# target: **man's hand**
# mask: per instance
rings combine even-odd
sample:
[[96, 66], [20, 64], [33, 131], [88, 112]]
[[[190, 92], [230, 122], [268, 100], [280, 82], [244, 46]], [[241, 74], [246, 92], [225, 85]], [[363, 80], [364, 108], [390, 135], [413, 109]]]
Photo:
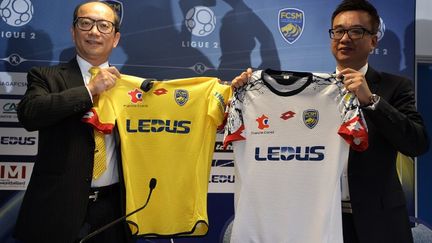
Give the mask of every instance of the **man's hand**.
[[345, 86], [347, 90], [353, 92], [357, 97], [359, 101], [362, 106], [367, 105], [371, 102], [370, 101], [369, 98], [373, 95], [369, 88], [366, 80], [364, 75], [362, 73], [355, 70], [353, 69], [347, 68], [343, 70], [337, 75], [340, 77], [344, 76], [344, 80], [343, 81]]
[[252, 75], [252, 68], [248, 68], [245, 72], [243, 72], [238, 76], [234, 78], [231, 82], [231, 86], [235, 88], [239, 88], [243, 86], [248, 82]]
[[91, 80], [87, 86], [92, 96], [96, 96], [107, 90], [111, 88], [115, 85], [116, 79], [120, 78], [120, 73], [117, 69], [116, 67], [109, 67], [107, 68], [101, 68], [97, 75]]

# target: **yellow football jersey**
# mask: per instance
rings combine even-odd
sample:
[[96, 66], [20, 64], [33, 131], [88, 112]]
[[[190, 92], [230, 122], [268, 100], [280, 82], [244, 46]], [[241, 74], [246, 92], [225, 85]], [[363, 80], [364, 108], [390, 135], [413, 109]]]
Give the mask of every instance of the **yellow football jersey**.
[[[121, 141], [121, 152], [127, 199], [126, 212], [130, 213], [144, 204], [149, 192], [149, 182], [151, 178], [157, 178], [157, 185], [146, 208], [127, 218], [139, 226], [138, 236], [193, 236], [204, 235], [208, 232], [207, 200], [208, 182], [214, 148], [217, 127], [223, 123], [224, 118], [225, 106], [231, 94], [230, 86], [220, 84], [217, 78], [207, 77], [198, 77], [165, 81], [153, 81], [153, 85], [149, 91], [145, 92], [140, 89], [143, 79], [138, 77], [123, 75], [121, 79], [117, 80], [115, 87], [102, 94], [93, 108], [86, 116], [84, 120], [107, 134], [117, 125]], [[136, 231], [135, 227], [131, 227], [132, 231]]]

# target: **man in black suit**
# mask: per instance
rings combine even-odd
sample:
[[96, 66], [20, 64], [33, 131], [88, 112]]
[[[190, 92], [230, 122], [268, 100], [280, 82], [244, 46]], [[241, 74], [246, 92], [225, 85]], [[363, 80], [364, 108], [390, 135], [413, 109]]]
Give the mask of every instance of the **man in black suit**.
[[347, 181], [343, 195], [343, 218], [344, 242], [378, 243], [385, 242], [395, 242], [408, 243], [413, 241], [409, 221], [404, 194], [398, 176], [395, 163], [398, 150], [408, 156], [414, 157], [426, 152], [429, 146], [426, 130], [421, 115], [416, 111], [415, 98], [411, 81], [402, 77], [374, 70], [367, 62], [369, 54], [378, 44], [377, 36], [380, 20], [376, 9], [369, 2], [362, 0], [348, 0], [342, 2], [332, 14], [332, 27], [329, 31], [331, 42], [331, 49], [337, 63], [336, 72], [339, 76], [343, 75], [346, 88], [355, 93], [362, 105], [368, 128], [369, 138], [369, 148], [364, 152], [350, 151], [348, 163], [342, 179]]
[[[406, 200], [398, 176], [396, 168], [396, 158], [398, 151], [408, 156], [414, 157], [426, 152], [429, 147], [429, 141], [422, 117], [416, 110], [414, 93], [411, 81], [405, 78], [387, 73], [377, 71], [368, 65], [368, 55], [378, 44], [377, 36], [380, 20], [375, 7], [365, 0], [345, 0], [337, 7], [332, 16], [332, 27], [329, 31], [331, 42], [331, 49], [337, 63], [336, 72], [339, 77], [344, 76], [345, 87], [356, 94], [362, 106], [368, 128], [369, 140], [369, 148], [363, 152], [350, 151], [348, 162], [342, 176], [343, 225], [344, 243], [406, 243], [413, 242], [406, 205]], [[234, 88], [243, 85], [251, 74], [252, 70], [248, 69], [232, 81]]]
[[[77, 56], [68, 63], [47, 67], [33, 67], [28, 74], [28, 88], [18, 107], [18, 116], [22, 125], [29, 131], [39, 131], [39, 148], [31, 179], [23, 200], [15, 230], [15, 237], [25, 242], [57, 242], [61, 243], [76, 242], [95, 230], [124, 214], [124, 201], [122, 178], [119, 172], [121, 168], [117, 141], [113, 135], [100, 136], [105, 143], [106, 155], [103, 160], [105, 167], [100, 176], [93, 175], [93, 162], [95, 151], [94, 131], [88, 124], [81, 121], [82, 117], [92, 106], [98, 95], [114, 86], [116, 80], [120, 75], [118, 70], [108, 64], [109, 56], [120, 40], [119, 19], [116, 13], [109, 5], [102, 2], [93, 1], [78, 5], [74, 12], [71, 32], [76, 48]], [[88, 242], [125, 242], [130, 234], [125, 224], [118, 224], [93, 238]], [[98, 67], [99, 72], [95, 75], [89, 74], [90, 67]]]

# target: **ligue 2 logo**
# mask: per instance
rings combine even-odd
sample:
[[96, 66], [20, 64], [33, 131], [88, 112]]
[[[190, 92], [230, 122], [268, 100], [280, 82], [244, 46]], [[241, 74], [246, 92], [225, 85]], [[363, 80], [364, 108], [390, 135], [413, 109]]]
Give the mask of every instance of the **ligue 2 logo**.
[[33, 16], [34, 11], [32, 2], [29, 0], [2, 0], [0, 3], [0, 16], [8, 25], [16, 27], [22, 26], [30, 22]]
[[185, 17], [185, 24], [189, 31], [195, 36], [201, 37], [206, 36], [213, 32], [215, 28], [216, 24], [216, 20], [215, 15], [213, 11], [207, 7], [201, 6], [197, 6], [190, 9], [187, 13]]
[[382, 18], [380, 18], [380, 22], [379, 29], [377, 34], [378, 40], [379, 41], [384, 37], [385, 29], [386, 31], [386, 26]]

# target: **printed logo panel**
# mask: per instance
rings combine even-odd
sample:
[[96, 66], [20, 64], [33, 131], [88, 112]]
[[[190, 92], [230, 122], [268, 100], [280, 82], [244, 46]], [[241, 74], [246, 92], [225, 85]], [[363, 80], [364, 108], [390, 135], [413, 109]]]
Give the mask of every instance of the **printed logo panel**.
[[130, 96], [132, 104], [133, 103], [143, 102], [142, 101], [142, 91], [138, 89], [135, 89], [128, 92], [129, 97]]
[[233, 193], [234, 191], [235, 176], [234, 171], [234, 167], [211, 167], [211, 170], [209, 178], [209, 187], [208, 192], [211, 193]]
[[26, 190], [33, 170], [34, 163], [12, 162], [0, 162], [0, 190]]
[[196, 7], [189, 9], [185, 16], [185, 24], [190, 33], [195, 36], [202, 37], [206, 36], [210, 34], [215, 30], [216, 24], [216, 18], [214, 12], [210, 8], [203, 6], [196, 6]]
[[303, 112], [303, 121], [306, 126], [311, 129], [312, 129], [318, 124], [319, 118], [319, 114], [318, 110], [314, 109], [309, 109], [304, 111]]
[[213, 159], [211, 163], [211, 169], [209, 179], [209, 193], [233, 193], [234, 191], [235, 174], [234, 167], [234, 159], [233, 148], [231, 144], [225, 149], [223, 149], [223, 134], [217, 134], [216, 137], [215, 149], [214, 150]]
[[153, 91], [154, 94], [158, 96], [167, 94], [168, 92], [169, 91], [163, 88], [159, 88], [161, 89], [155, 89], [157, 90]]
[[17, 95], [24, 95], [25, 92], [27, 88], [27, 73], [9, 72], [0, 72], [0, 94]]
[[280, 146], [274, 147], [255, 147], [255, 160], [262, 162], [275, 162], [298, 161], [323, 161], [325, 157], [325, 146], [319, 145], [312, 146], [286, 146], [278, 147]]
[[126, 132], [129, 133], [160, 133], [160, 132], [176, 134], [186, 134], [190, 133], [191, 127], [192, 122], [188, 120], [182, 120], [150, 119], [126, 119]]
[[0, 122], [18, 122], [17, 113], [17, 106], [20, 100], [16, 99], [0, 99]]
[[379, 41], [383, 38], [386, 30], [386, 26], [382, 18], [380, 16], [380, 22], [379, 29], [377, 34], [378, 40]]
[[282, 114], [281, 114], [280, 118], [284, 120], [287, 120], [294, 117], [296, 113], [292, 111], [288, 111], [286, 112]]
[[303, 32], [305, 20], [304, 13], [302, 10], [294, 8], [284, 8], [279, 11], [278, 17], [279, 31], [286, 42], [292, 44], [298, 40]]
[[178, 105], [182, 106], [186, 104], [189, 99], [189, 94], [187, 90], [181, 89], [176, 89], [174, 95], [175, 100]]
[[257, 125], [258, 129], [262, 130], [265, 129], [266, 129], [270, 127], [269, 124], [269, 118], [267, 116], [263, 114], [263, 115], [257, 118], [256, 120], [258, 124]]
[[4, 0], [6, 1], [1, 1], [0, 8], [0, 16], [3, 21], [9, 25], [15, 27], [19, 27], [29, 23], [32, 19], [34, 12], [33, 3], [29, 0], [14, 0], [8, 1]]
[[33, 132], [29, 132], [22, 128], [10, 128], [0, 127], [0, 155], [14, 155], [33, 156], [37, 154], [38, 142], [38, 131]]

